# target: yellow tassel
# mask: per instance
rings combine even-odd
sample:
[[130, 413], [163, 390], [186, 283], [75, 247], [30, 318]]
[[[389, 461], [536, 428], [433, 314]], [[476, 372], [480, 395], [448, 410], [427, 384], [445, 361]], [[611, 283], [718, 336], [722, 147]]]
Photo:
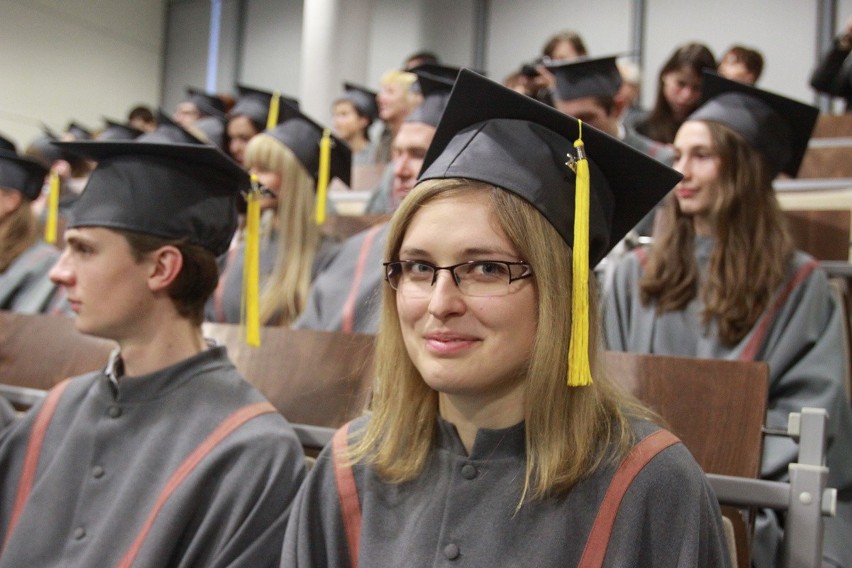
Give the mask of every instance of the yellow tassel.
[[275, 127], [278, 123], [279, 111], [280, 97], [280, 93], [278, 91], [274, 91], [271, 99], [268, 113], [266, 129], [271, 129]]
[[60, 180], [59, 175], [54, 171], [50, 171], [49, 178], [48, 207], [44, 238], [47, 243], [51, 244], [55, 244], [57, 240], [58, 214], [58, 208], [60, 189]]
[[252, 189], [246, 196], [247, 202], [245, 250], [243, 273], [242, 318], [246, 331], [246, 342], [249, 346], [260, 347], [259, 294], [259, 248], [260, 203], [261, 197], [257, 177], [252, 174], [251, 179]]
[[592, 381], [589, 359], [589, 307], [588, 303], [589, 289], [589, 219], [590, 179], [589, 168], [582, 139], [582, 122], [580, 122], [578, 139], [573, 143], [578, 153], [573, 168], [576, 174], [573, 253], [572, 258], [572, 326], [570, 340], [567, 385], [573, 387], [588, 386]]
[[315, 214], [316, 224], [321, 225], [325, 222], [326, 218], [327, 200], [327, 193], [330, 175], [331, 134], [330, 129], [324, 129], [322, 138], [320, 144], [319, 167], [317, 186]]

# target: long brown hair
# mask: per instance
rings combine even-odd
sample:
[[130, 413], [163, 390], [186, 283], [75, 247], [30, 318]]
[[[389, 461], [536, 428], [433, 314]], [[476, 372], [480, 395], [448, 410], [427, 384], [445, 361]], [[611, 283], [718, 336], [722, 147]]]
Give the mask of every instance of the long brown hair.
[[657, 96], [653, 109], [647, 118], [636, 126], [637, 131], [653, 140], [669, 144], [673, 142], [676, 133], [683, 121], [675, 118], [673, 111], [664, 94], [663, 83], [664, 76], [671, 72], [689, 68], [700, 79], [703, 69], [716, 70], [716, 63], [713, 54], [705, 45], [698, 43], [688, 43], [676, 49], [660, 70], [657, 85]]
[[699, 296], [704, 306], [702, 321], [706, 325], [715, 320], [720, 338], [727, 345], [737, 344], [748, 333], [765, 309], [773, 293], [782, 282], [793, 252], [793, 246], [784, 217], [774, 193], [770, 168], [762, 156], [730, 128], [715, 122], [704, 122], [709, 129], [714, 150], [720, 161], [717, 196], [713, 216], [715, 242], [704, 283], [700, 283], [694, 252], [695, 235], [691, 218], [681, 212], [676, 199], [669, 198], [664, 207], [661, 232], [651, 250], [647, 267], [640, 283], [641, 299], [645, 305], [655, 302], [659, 313], [683, 309], [690, 301]]
[[[30, 208], [30, 202], [21, 195], [20, 205], [0, 221], [0, 273], [5, 272], [16, 258], [37, 242], [38, 236], [38, 229], [36, 219]], [[0, 188], [0, 192], [11, 192], [16, 190]]]
[[[647, 412], [613, 386], [603, 368], [595, 286], [591, 282], [589, 353], [594, 382], [588, 387], [568, 388], [566, 384], [570, 330], [571, 250], [555, 230], [533, 206], [509, 192], [481, 183], [458, 179], [439, 179], [420, 183], [402, 203], [392, 220], [384, 258], [396, 260], [408, 226], [422, 206], [437, 199], [448, 199], [474, 191], [485, 192], [490, 198], [494, 219], [533, 270], [538, 300], [536, 337], [530, 354], [525, 388], [526, 472], [522, 495], [538, 499], [565, 492], [611, 459], [619, 460], [633, 443], [633, 435], [625, 410], [634, 415], [650, 416]], [[350, 459], [370, 464], [387, 482], [400, 483], [416, 478], [422, 471], [432, 447], [438, 414], [438, 393], [428, 386], [412, 362], [403, 342], [394, 290], [385, 285], [376, 353], [377, 373], [372, 402], [372, 414], [363, 436], [350, 453]]]

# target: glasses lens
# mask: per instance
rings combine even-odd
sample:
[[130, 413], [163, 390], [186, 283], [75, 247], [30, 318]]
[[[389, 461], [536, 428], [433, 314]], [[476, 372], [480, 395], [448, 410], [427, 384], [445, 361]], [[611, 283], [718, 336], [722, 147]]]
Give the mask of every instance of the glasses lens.
[[459, 287], [463, 293], [473, 296], [491, 296], [504, 295], [508, 294], [511, 277], [510, 265], [503, 262], [493, 261], [482, 261], [467, 264], [457, 267], [455, 272], [459, 282]]

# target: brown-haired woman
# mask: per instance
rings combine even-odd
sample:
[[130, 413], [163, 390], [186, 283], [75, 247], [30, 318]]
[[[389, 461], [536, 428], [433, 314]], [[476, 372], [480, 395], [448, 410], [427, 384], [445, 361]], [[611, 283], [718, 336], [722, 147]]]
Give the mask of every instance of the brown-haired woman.
[[[572, 268], [572, 255], [587, 252], [593, 264], [609, 249], [607, 241], [636, 220], [606, 215], [626, 181], [609, 166], [629, 162], [635, 207], [619, 210], [629, 216], [640, 216], [677, 178], [675, 173], [591, 128], [583, 138], [598, 167], [592, 166], [588, 247], [573, 245], [574, 176], [564, 162], [579, 128], [574, 119], [466, 70], [460, 74], [425, 162], [419, 185], [404, 199], [392, 220], [386, 248], [386, 285], [377, 346], [377, 374], [370, 415], [339, 431], [332, 446], [323, 451], [296, 500], [285, 539], [282, 567], [431, 566], [457, 560], [472, 566], [575, 566], [595, 554], [602, 565], [723, 566], [728, 564], [717, 505], [704, 475], [680, 443], [665, 447], [635, 477], [615, 514], [613, 530], [605, 535], [591, 529], [615, 472], [636, 447], [667, 436], [638, 404], [616, 390], [602, 365], [594, 294], [582, 289], [584, 270]], [[591, 383], [566, 381], [569, 371], [581, 370], [582, 355], [567, 353], [572, 336], [571, 293], [582, 294], [590, 301], [588, 331], [575, 336], [587, 339]]]
[[[606, 296], [605, 332], [610, 349], [692, 357], [767, 361], [770, 371], [768, 427], [786, 429], [788, 414], [807, 406], [827, 409], [830, 417], [828, 453], [829, 485], [842, 492], [837, 517], [826, 521], [825, 549], [827, 557], [846, 567], [852, 558], [849, 536], [852, 532], [852, 450], [847, 440], [852, 439], [852, 417], [844, 386], [843, 309], [831, 296], [826, 276], [809, 255], [795, 251], [771, 183], [780, 171], [795, 176], [817, 114], [818, 109], [711, 74], [703, 76], [708, 101], [679, 128], [674, 144], [677, 155], [675, 166], [685, 176], [664, 206], [663, 226], [653, 247], [627, 255], [615, 269], [613, 284]], [[753, 553], [755, 567], [777, 566], [782, 522], [773, 512], [759, 515]], [[761, 476], [775, 480], [786, 478], [788, 464], [797, 459], [797, 446], [788, 439], [765, 438]]]
[[688, 43], [677, 48], [663, 66], [659, 74], [657, 96], [653, 107], [648, 115], [638, 120], [635, 125], [637, 131], [651, 139], [662, 143], [671, 144], [679, 127], [690, 113], [698, 107], [700, 100], [702, 70], [716, 70], [715, 58], [709, 48], [699, 43]]

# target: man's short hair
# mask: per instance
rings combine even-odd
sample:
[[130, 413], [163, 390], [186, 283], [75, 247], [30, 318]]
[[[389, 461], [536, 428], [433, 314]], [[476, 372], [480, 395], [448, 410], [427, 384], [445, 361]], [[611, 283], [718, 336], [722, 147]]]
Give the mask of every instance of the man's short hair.
[[204, 319], [205, 304], [217, 287], [219, 275], [216, 259], [212, 252], [198, 245], [190, 244], [186, 241], [162, 238], [133, 231], [117, 230], [118, 233], [124, 236], [136, 261], [141, 262], [147, 254], [167, 245], [175, 246], [181, 253], [183, 260], [183, 265], [179, 274], [167, 289], [167, 293], [174, 303], [176, 309], [180, 315], [188, 319], [195, 325], [200, 326]]
[[755, 82], [757, 81], [762, 73], [764, 62], [763, 56], [759, 51], [740, 45], [733, 45], [724, 55], [720, 61], [723, 61], [730, 57], [735, 62], [742, 63], [748, 71], [754, 75]]

